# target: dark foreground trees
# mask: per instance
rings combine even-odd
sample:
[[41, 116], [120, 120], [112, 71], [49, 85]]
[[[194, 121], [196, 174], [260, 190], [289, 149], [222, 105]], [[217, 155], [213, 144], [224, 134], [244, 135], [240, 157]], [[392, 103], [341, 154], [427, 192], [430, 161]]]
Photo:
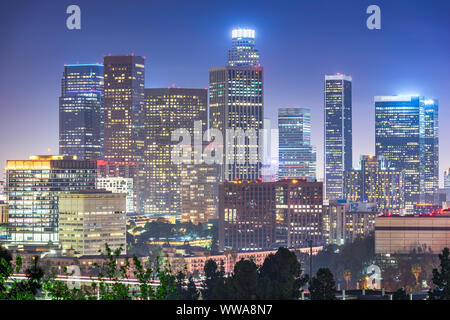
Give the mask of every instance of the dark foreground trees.
[[442, 254], [439, 254], [440, 264], [440, 270], [436, 269], [433, 270], [433, 279], [432, 279], [434, 287], [433, 289], [429, 291], [429, 300], [450, 300], [450, 261], [449, 257], [450, 253], [449, 248], [444, 248]]
[[332, 272], [327, 268], [320, 268], [317, 273], [315, 277], [312, 277], [309, 289], [311, 296], [311, 300], [336, 300], [336, 294], [335, 296], [336, 291], [334, 278]]

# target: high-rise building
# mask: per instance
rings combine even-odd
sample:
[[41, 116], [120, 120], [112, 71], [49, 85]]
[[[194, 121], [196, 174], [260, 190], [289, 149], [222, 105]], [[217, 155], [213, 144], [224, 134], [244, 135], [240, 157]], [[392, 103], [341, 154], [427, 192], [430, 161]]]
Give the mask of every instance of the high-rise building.
[[322, 245], [324, 241], [322, 232], [323, 214], [322, 183], [287, 179], [276, 182], [270, 182], [239, 180], [221, 183], [219, 187], [219, 246], [221, 250], [232, 248], [239, 250], [250, 251], [276, 249], [281, 246], [291, 248], [309, 247], [310, 240], [314, 246]]
[[87, 189], [95, 189], [96, 164], [92, 161], [82, 160], [75, 160], [75, 157], [63, 156], [31, 156], [29, 160], [8, 160], [6, 168], [7, 180], [7, 190], [9, 211], [8, 232], [10, 236], [8, 243], [14, 245], [41, 245], [58, 244], [58, 194]]
[[59, 150], [61, 155], [77, 156], [79, 160], [101, 159], [103, 155], [103, 86], [104, 82], [103, 75], [104, 74], [103, 65], [97, 64], [69, 64], [64, 66], [64, 70], [61, 85], [61, 96], [59, 99]]
[[438, 188], [439, 151], [438, 142], [438, 101], [417, 96], [376, 96], [375, 101], [375, 120], [376, 156], [385, 156], [393, 167], [399, 170], [404, 170], [405, 176], [405, 198], [406, 212], [412, 213], [415, 203], [433, 203], [435, 193]]
[[126, 213], [128, 214], [134, 212], [134, 187], [132, 178], [127, 178], [118, 176], [114, 176], [102, 177], [97, 176], [96, 181], [96, 189], [103, 189], [109, 191], [113, 193], [117, 193], [126, 194]]
[[140, 56], [129, 55], [125, 56], [104, 56], [104, 157], [106, 161], [125, 162], [136, 162], [138, 170], [134, 181], [136, 202], [136, 211], [140, 212], [144, 209], [138, 206], [145, 200], [145, 186], [139, 182], [143, 181], [144, 171], [144, 158], [145, 136], [144, 115], [143, 102], [144, 98], [145, 72], [145, 58]]
[[62, 249], [74, 249], [76, 255], [99, 255], [105, 252], [105, 243], [113, 251], [120, 248], [124, 249], [121, 253], [126, 254], [126, 194], [116, 194], [109, 191], [101, 190], [81, 190], [79, 191], [59, 195], [59, 242]]
[[404, 172], [396, 169], [390, 166], [386, 158], [382, 156], [377, 157], [370, 155], [362, 155], [360, 162], [360, 168], [345, 171], [344, 176], [344, 199], [353, 202], [363, 202], [376, 203], [379, 212], [388, 213], [399, 213], [405, 208], [405, 183]]
[[448, 169], [445, 169], [444, 174], [444, 188], [446, 189], [450, 189], [450, 168], [446, 168]]
[[311, 116], [310, 109], [306, 108], [279, 108], [278, 113], [279, 154], [279, 179], [298, 179], [305, 178], [309, 181], [314, 181], [316, 178], [316, 155], [311, 145]]
[[[183, 141], [189, 148], [194, 141], [195, 137], [199, 138], [200, 148], [203, 148], [202, 138], [207, 126], [207, 90], [203, 89], [169, 88], [157, 89], [145, 89], [145, 126], [146, 130], [144, 176], [146, 188], [146, 193], [141, 205], [146, 213], [175, 215], [179, 217], [181, 212], [181, 164], [172, 160], [172, 151], [177, 142], [172, 140], [172, 133], [178, 129], [186, 129], [192, 140], [188, 142]], [[188, 158], [194, 161], [193, 152], [191, 152]], [[200, 125], [195, 127], [196, 120]], [[181, 138], [176, 136], [177, 141]]]
[[0, 201], [0, 225], [2, 225], [7, 224], [8, 220], [8, 206], [4, 201]]
[[232, 48], [228, 52], [228, 66], [259, 66], [260, 62], [258, 50], [255, 47], [255, 30], [249, 29], [243, 29], [239, 28], [232, 31]]
[[325, 125], [324, 140], [324, 172], [325, 190], [326, 198], [331, 199], [341, 199], [343, 196], [343, 175], [345, 170], [351, 170], [352, 166], [352, 78], [346, 75], [339, 74], [335, 75], [325, 75], [325, 106], [324, 121]]
[[1, 181], [0, 179], [0, 201], [6, 201], [6, 196], [5, 185], [5, 181]]
[[[239, 38], [243, 35], [242, 42], [254, 41], [254, 31], [237, 29], [233, 33], [233, 48], [230, 52], [228, 65], [223, 67], [214, 67], [210, 69], [209, 88], [210, 128], [220, 130], [224, 140], [224, 156], [219, 175], [221, 180], [233, 180], [237, 178], [246, 179], [257, 179], [261, 177], [261, 165], [260, 157], [262, 141], [259, 133], [263, 128], [263, 68], [259, 64], [259, 60], [253, 44], [249, 50], [255, 53], [249, 54], [247, 50], [239, 51], [238, 47], [240, 42]], [[243, 47], [248, 46], [243, 43]]]

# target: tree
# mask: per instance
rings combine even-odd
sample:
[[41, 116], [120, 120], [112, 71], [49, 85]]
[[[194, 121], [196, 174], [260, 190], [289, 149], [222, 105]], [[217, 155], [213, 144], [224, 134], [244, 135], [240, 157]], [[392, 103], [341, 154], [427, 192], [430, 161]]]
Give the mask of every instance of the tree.
[[444, 248], [441, 255], [439, 253], [440, 265], [440, 272], [437, 268], [433, 270], [433, 278], [432, 280], [435, 288], [429, 291], [429, 300], [450, 300], [450, 262], [449, 255], [450, 253], [449, 248]]
[[217, 264], [214, 260], [210, 259], [206, 261], [204, 268], [205, 279], [202, 286], [202, 295], [203, 299], [207, 300], [228, 299], [228, 288], [224, 274], [223, 262], [219, 270]]
[[307, 282], [307, 277], [301, 277], [302, 270], [295, 254], [287, 249], [282, 247], [280, 247], [277, 252], [266, 257], [263, 264], [260, 268], [258, 283], [259, 281], [259, 299], [290, 300], [299, 298], [301, 294], [301, 289]]
[[238, 300], [252, 300], [257, 299], [258, 295], [258, 268], [254, 262], [250, 260], [242, 259], [236, 263], [234, 267], [234, 272], [231, 279], [230, 285], [230, 289], [232, 294], [232, 298]]
[[335, 300], [336, 298], [335, 293], [336, 291], [334, 278], [332, 272], [327, 268], [320, 268], [317, 273], [315, 277], [312, 278], [311, 283], [309, 287], [309, 290], [311, 294], [311, 300]]

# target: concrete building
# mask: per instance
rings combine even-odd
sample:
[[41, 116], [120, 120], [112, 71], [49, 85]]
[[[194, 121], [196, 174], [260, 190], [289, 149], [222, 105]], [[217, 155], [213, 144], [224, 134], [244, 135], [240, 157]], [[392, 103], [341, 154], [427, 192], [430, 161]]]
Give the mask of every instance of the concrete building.
[[126, 194], [116, 194], [103, 190], [87, 190], [72, 193], [59, 195], [59, 232], [60, 246], [64, 249], [72, 249], [76, 251], [78, 256], [87, 255], [100, 255], [99, 250], [104, 251], [106, 242], [113, 251], [121, 246], [123, 249], [122, 253], [126, 254]]
[[396, 253], [403, 254], [408, 254], [413, 250], [419, 248], [425, 248], [436, 254], [441, 253], [445, 247], [450, 247], [450, 209], [444, 209], [435, 214], [419, 215], [408, 215], [404, 216], [396, 215], [386, 215], [377, 217], [375, 225], [375, 252], [378, 254], [392, 254]]
[[242, 251], [252, 251], [276, 249], [281, 246], [291, 248], [308, 247], [311, 240], [314, 246], [323, 244], [322, 225], [323, 221], [322, 214], [322, 182], [308, 182], [304, 180], [290, 180], [286, 179], [278, 182], [263, 182], [259, 180], [239, 180], [224, 183], [219, 186], [219, 246], [221, 250], [232, 248]]

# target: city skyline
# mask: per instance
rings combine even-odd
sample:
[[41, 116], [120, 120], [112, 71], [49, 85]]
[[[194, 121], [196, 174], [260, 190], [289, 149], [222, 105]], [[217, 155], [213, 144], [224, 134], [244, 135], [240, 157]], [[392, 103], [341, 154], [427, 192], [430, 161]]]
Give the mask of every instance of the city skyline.
[[[449, 45], [433, 42], [445, 35], [446, 22], [442, 13], [448, 5], [443, 1], [433, 8], [420, 3], [414, 5], [424, 10], [410, 8], [405, 1], [382, 5], [383, 19], [382, 31], [370, 31], [365, 28], [364, 1], [359, 8], [351, 8], [346, 2], [339, 5], [329, 3], [328, 9], [321, 9], [318, 4], [303, 4], [304, 8], [297, 12], [306, 22], [298, 23], [294, 29], [280, 19], [281, 8], [272, 13], [278, 20], [277, 27], [270, 28], [262, 21], [268, 4], [263, 2], [254, 12], [241, 13], [231, 18], [223, 16], [228, 12], [221, 13], [218, 25], [203, 29], [206, 18], [189, 26], [190, 33], [204, 32], [205, 37], [195, 37], [191, 45], [200, 44], [208, 58], [194, 58], [182, 48], [191, 46], [182, 40], [170, 42], [170, 49], [176, 50], [176, 54], [141, 43], [134, 36], [127, 39], [121, 37], [92, 42], [91, 31], [106, 31], [90, 20], [98, 15], [101, 21], [99, 6], [80, 1], [79, 5], [86, 14], [82, 30], [71, 33], [64, 26], [64, 13], [59, 19], [51, 17], [46, 27], [61, 24], [61, 31], [54, 31], [53, 40], [68, 38], [61, 43], [68, 48], [50, 52], [46, 49], [38, 48], [33, 53], [38, 57], [47, 52], [47, 59], [25, 71], [13, 62], [3, 68], [6, 72], [0, 77], [3, 121], [1, 135], [16, 137], [10, 142], [3, 139], [0, 168], [4, 168], [8, 159], [25, 159], [32, 154], [43, 154], [50, 148], [53, 155], [58, 151], [57, 116], [59, 83], [64, 63], [89, 62], [99, 61], [110, 52], [124, 54], [133, 52], [148, 57], [146, 64], [146, 87], [165, 87], [174, 83], [178, 86], [194, 88], [208, 88], [207, 74], [210, 67], [225, 65], [231, 36], [231, 29], [236, 26], [251, 27], [256, 30], [257, 45], [265, 71], [265, 115], [275, 123], [278, 108], [292, 106], [299, 107], [312, 106], [312, 144], [317, 146], [317, 177], [322, 178], [323, 144], [323, 75], [339, 72], [352, 75], [353, 81], [353, 166], [355, 167], [361, 154], [375, 154], [374, 121], [375, 115], [374, 96], [416, 93], [440, 100], [440, 118], [444, 119], [449, 116], [448, 105], [449, 95], [446, 91], [449, 82], [444, 76], [450, 61], [444, 58]], [[352, 19], [338, 24], [345, 30], [355, 27], [351, 39], [343, 39], [346, 45], [339, 48], [332, 59], [317, 43], [307, 43], [312, 52], [297, 51], [301, 58], [296, 60], [288, 53], [278, 47], [289, 49], [281, 41], [291, 39], [295, 48], [304, 40], [311, 39], [308, 34], [294, 35], [310, 20], [305, 15], [306, 10], [321, 23], [328, 22], [328, 29], [344, 16], [351, 15]], [[6, 41], [5, 51], [1, 53], [5, 59], [5, 52], [23, 52], [19, 48], [27, 47], [28, 41], [21, 45], [17, 43], [29, 30], [20, 28], [19, 19], [4, 29], [17, 33], [18, 29], [22, 30], [13, 41]], [[62, 3], [51, 8], [44, 4], [36, 8], [29, 4], [24, 8], [11, 8], [22, 12], [28, 19], [31, 12], [38, 15], [46, 10], [55, 15], [57, 10], [63, 12], [66, 4]], [[185, 33], [175, 24], [167, 31], [162, 26], [150, 32], [159, 42], [168, 43], [163, 35], [177, 30], [179, 38]], [[314, 24], [307, 25], [315, 30], [311, 33], [328, 40], [331, 47], [335, 33]], [[447, 149], [441, 141], [439, 178], [442, 186], [444, 169], [450, 166], [443, 160], [449, 157]], [[15, 88], [20, 74], [30, 96], [21, 96]], [[393, 49], [389, 59], [379, 56], [385, 45]], [[413, 53], [406, 44], [415, 39], [422, 42]], [[72, 51], [82, 40], [90, 40], [82, 49]], [[443, 125], [439, 135], [446, 136], [449, 131]], [[28, 59], [17, 59], [30, 68]], [[427, 44], [436, 47], [431, 54]], [[128, 20], [128, 31], [135, 24]], [[1, 23], [12, 22], [6, 16]], [[394, 21], [398, 14], [405, 18]], [[416, 33], [406, 33], [411, 27]], [[43, 66], [48, 67], [44, 74], [41, 70]], [[294, 64], [292, 71], [285, 67]], [[432, 17], [433, 25], [426, 24]], [[36, 75], [42, 75], [37, 84]], [[168, 68], [167, 76], [161, 73]], [[321, 61], [315, 67], [313, 61]], [[317, 59], [312, 59], [311, 55], [317, 55]], [[178, 64], [186, 65], [182, 70]], [[180, 13], [185, 8], [179, 6]], [[279, 61], [286, 60], [287, 65]]]

